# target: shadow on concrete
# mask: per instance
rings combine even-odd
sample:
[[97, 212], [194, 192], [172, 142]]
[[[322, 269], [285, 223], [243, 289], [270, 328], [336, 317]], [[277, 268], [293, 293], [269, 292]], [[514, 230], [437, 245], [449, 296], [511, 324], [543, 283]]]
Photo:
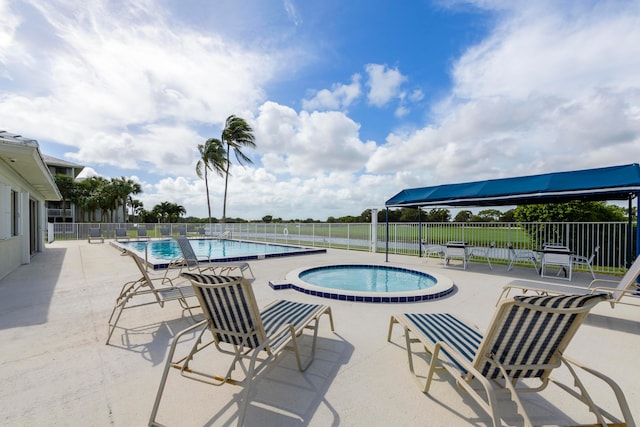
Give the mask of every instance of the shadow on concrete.
[[54, 291], [62, 270], [63, 263], [67, 248], [53, 248], [47, 247], [44, 251], [37, 254], [31, 259], [31, 263], [20, 266], [0, 281], [0, 329], [9, 329], [23, 326], [38, 325], [46, 323]]

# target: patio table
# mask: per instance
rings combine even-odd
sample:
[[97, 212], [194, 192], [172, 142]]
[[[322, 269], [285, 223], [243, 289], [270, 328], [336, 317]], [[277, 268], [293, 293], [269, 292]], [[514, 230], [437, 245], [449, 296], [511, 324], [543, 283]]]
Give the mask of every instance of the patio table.
[[[545, 266], [550, 265], [557, 266], [560, 268], [556, 276], [557, 277], [563, 271], [566, 279], [570, 281], [571, 280], [572, 264], [572, 257], [573, 253], [567, 246], [547, 245], [541, 250], [541, 262], [540, 275], [543, 277], [550, 277], [549, 275], [545, 276]], [[568, 278], [567, 275], [567, 268], [568, 270]]]

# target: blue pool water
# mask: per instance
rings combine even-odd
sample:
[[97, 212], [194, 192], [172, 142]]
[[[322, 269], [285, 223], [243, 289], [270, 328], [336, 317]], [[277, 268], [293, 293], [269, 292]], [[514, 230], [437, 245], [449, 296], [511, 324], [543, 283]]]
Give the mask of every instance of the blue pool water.
[[269, 285], [275, 290], [291, 289], [309, 295], [337, 300], [370, 303], [406, 303], [428, 301], [444, 297], [451, 294], [455, 291], [455, 286], [452, 280], [446, 276], [386, 265], [356, 264], [338, 264], [304, 268], [291, 271], [286, 276], [284, 281], [270, 281]]
[[300, 279], [313, 285], [332, 289], [361, 292], [400, 292], [422, 290], [432, 287], [438, 282], [433, 276], [421, 272], [394, 267], [382, 266], [352, 265], [337, 265], [312, 268], [304, 271], [299, 274]]
[[[199, 261], [234, 261], [317, 253], [323, 253], [327, 250], [294, 246], [221, 239], [190, 239], [189, 241]], [[165, 268], [170, 261], [180, 258], [181, 254], [179, 246], [174, 239], [163, 239], [162, 240], [119, 242], [113, 243], [114, 245], [131, 251], [135, 253], [155, 269]]]

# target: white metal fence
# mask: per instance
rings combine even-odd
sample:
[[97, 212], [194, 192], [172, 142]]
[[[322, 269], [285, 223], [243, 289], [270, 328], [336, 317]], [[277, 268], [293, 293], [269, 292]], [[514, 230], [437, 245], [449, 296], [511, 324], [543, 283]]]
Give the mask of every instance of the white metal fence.
[[137, 237], [137, 228], [144, 228], [148, 237], [157, 238], [182, 235], [193, 236], [219, 236], [223, 233], [231, 238], [275, 243], [286, 243], [306, 246], [368, 251], [377, 246], [377, 252], [384, 252], [387, 247], [390, 254], [423, 256], [425, 245], [444, 245], [448, 240], [464, 241], [475, 247], [488, 248], [492, 263], [508, 262], [510, 244], [516, 249], [539, 250], [543, 245], [552, 243], [567, 246], [576, 254], [590, 256], [596, 246], [600, 248], [593, 262], [594, 270], [603, 273], [621, 272], [632, 261], [635, 254], [628, 261], [627, 246], [629, 239], [629, 224], [624, 222], [600, 222], [596, 223], [396, 223], [377, 225], [377, 242], [372, 242], [372, 225], [368, 223], [224, 223], [209, 224], [187, 223], [149, 224], [95, 223], [53, 223], [54, 239], [87, 239], [89, 228], [98, 227], [105, 238], [115, 238], [115, 228], [125, 228], [131, 238]]

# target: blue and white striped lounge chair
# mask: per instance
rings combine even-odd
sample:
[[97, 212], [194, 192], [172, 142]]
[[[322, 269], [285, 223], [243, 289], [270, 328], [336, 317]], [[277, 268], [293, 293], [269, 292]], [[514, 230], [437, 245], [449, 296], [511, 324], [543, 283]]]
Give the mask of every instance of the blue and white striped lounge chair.
[[186, 269], [189, 272], [206, 273], [216, 275], [227, 275], [240, 273], [244, 278], [247, 270], [251, 275], [251, 279], [255, 277], [248, 262], [236, 261], [225, 261], [200, 263], [197, 258], [189, 239], [185, 237], [179, 237], [175, 239], [180, 248], [182, 255], [179, 259], [171, 263], [167, 270], [174, 268], [180, 268], [179, 274]]
[[[273, 362], [284, 349], [291, 350], [295, 353], [298, 369], [303, 372], [314, 359], [319, 319], [324, 314], [328, 315], [332, 332], [334, 328], [331, 308], [323, 305], [301, 303], [284, 300], [277, 300], [261, 311], [258, 308], [251, 285], [244, 278], [236, 277], [182, 273], [181, 276], [190, 280], [203, 309], [206, 319], [178, 333], [172, 342], [149, 421], [150, 426], [159, 425], [156, 420], [162, 396], [171, 367], [178, 369], [183, 377], [214, 385], [232, 384], [245, 386], [244, 396], [239, 409], [238, 425], [243, 425], [251, 385], [254, 378], [268, 363]], [[233, 356], [230, 366], [226, 373], [219, 375], [205, 371], [209, 365], [206, 360], [195, 359], [199, 351], [212, 346], [222, 353]], [[311, 350], [307, 360], [303, 362], [298, 343], [304, 330], [313, 329]], [[190, 340], [195, 334], [195, 343], [185, 357], [174, 360], [176, 349], [181, 338], [186, 335]], [[245, 376], [241, 379], [232, 379], [232, 373], [239, 363]], [[209, 330], [212, 338], [205, 339], [205, 334]], [[206, 359], [204, 353], [202, 359]]]
[[[131, 257], [140, 271], [141, 275], [139, 279], [125, 283], [116, 299], [115, 304], [108, 322], [108, 333], [106, 344], [108, 344], [114, 332], [118, 322], [124, 310], [153, 304], [157, 304], [163, 307], [165, 302], [170, 301], [178, 301], [184, 310], [187, 310], [193, 319], [194, 315], [191, 309], [197, 307], [197, 305], [191, 306], [187, 303], [186, 298], [194, 297], [195, 293], [192, 286], [188, 285], [184, 286], [174, 286], [171, 280], [167, 278], [151, 278], [139, 258], [131, 252], [124, 251], [122, 255], [127, 255]], [[159, 282], [159, 287], [155, 286], [154, 282]], [[164, 284], [169, 282], [169, 286]]]
[[[598, 425], [606, 425], [607, 419], [614, 423], [622, 423], [615, 416], [596, 405], [576, 372], [577, 368], [598, 378], [612, 389], [619, 403], [622, 417], [629, 426], [634, 425], [629, 407], [620, 387], [609, 378], [564, 356], [565, 350], [590, 310], [596, 304], [611, 298], [609, 293], [584, 295], [538, 296], [520, 296], [501, 302], [485, 335], [478, 330], [451, 314], [401, 314], [391, 316], [387, 340], [391, 341], [392, 330], [395, 324], [400, 324], [404, 330], [410, 370], [416, 382], [424, 393], [428, 393], [435, 370], [446, 370], [492, 418], [494, 426], [500, 426], [504, 414], [500, 411], [496, 393], [500, 391], [509, 393], [526, 425], [531, 425], [531, 421], [519, 397], [522, 392], [539, 392], [552, 382], [572, 396], [585, 403], [596, 418]], [[414, 344], [420, 344], [421, 348], [431, 355], [428, 372], [424, 384], [414, 369]], [[573, 379], [573, 388], [550, 377], [551, 373], [564, 364]], [[484, 393], [478, 391], [477, 382], [484, 388]]]

